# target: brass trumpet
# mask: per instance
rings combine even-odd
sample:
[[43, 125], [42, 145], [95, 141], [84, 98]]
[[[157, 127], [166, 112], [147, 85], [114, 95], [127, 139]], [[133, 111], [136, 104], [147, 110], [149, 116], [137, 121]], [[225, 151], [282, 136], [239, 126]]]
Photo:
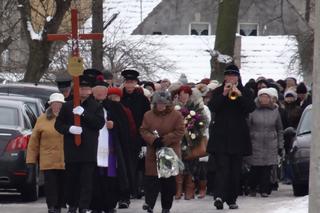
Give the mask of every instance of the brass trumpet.
[[230, 83], [225, 86], [229, 89], [230, 89], [229, 93], [228, 94], [228, 98], [231, 100], [236, 100], [238, 97], [238, 93], [233, 90], [233, 89], [235, 85]]

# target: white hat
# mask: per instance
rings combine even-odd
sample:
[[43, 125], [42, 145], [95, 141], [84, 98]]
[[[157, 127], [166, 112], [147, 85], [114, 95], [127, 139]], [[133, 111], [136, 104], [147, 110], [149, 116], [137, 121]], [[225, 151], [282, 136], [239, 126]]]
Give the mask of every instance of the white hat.
[[291, 95], [296, 101], [297, 99], [297, 93], [294, 91], [290, 89], [289, 89], [284, 93], [284, 97], [290, 96]]
[[275, 97], [278, 101], [278, 92], [275, 88], [271, 87], [269, 88], [267, 88], [270, 92], [272, 95], [272, 97]]
[[270, 97], [274, 97], [274, 95], [272, 91], [271, 92], [270, 88], [263, 88], [258, 91], [258, 96], [265, 94], [269, 96]]
[[65, 102], [63, 94], [59, 93], [53, 93], [52, 95], [51, 93], [48, 103], [51, 104], [53, 102], [58, 102], [65, 103]]

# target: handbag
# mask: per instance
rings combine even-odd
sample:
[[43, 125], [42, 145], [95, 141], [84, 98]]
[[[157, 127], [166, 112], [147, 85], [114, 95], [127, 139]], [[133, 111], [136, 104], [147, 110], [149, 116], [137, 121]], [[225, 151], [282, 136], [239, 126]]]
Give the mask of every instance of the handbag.
[[184, 158], [184, 160], [194, 160], [194, 159], [203, 157], [208, 155], [207, 151], [208, 139], [206, 136], [203, 136], [197, 145], [191, 148], [189, 152], [188, 152]]

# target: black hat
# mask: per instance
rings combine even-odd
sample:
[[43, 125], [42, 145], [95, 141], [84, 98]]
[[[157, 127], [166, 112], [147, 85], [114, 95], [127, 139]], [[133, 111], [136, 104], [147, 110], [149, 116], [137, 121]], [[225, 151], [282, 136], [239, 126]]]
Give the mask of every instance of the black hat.
[[229, 65], [225, 68], [224, 75], [233, 74], [240, 76], [240, 72], [238, 67], [237, 66], [232, 64], [233, 65]]
[[128, 69], [123, 71], [122, 70], [121, 74], [124, 78], [126, 80], [136, 80], [138, 81], [139, 72], [135, 71], [137, 70]]
[[55, 82], [56, 82], [58, 88], [61, 89], [71, 87], [71, 85], [72, 77], [67, 73], [60, 73], [58, 77], [57, 75]]
[[109, 87], [109, 84], [107, 82], [103, 81], [97, 80], [94, 85], [95, 86], [100, 86]]
[[89, 69], [84, 70], [83, 75], [85, 75], [92, 79], [91, 81], [94, 82], [97, 80], [98, 77], [101, 81], [102, 80], [104, 79], [102, 72], [96, 69], [92, 68], [91, 68]]
[[307, 89], [306, 85], [302, 82], [300, 83], [299, 83], [296, 89], [297, 94], [306, 94], [307, 93]]
[[144, 84], [144, 88], [148, 87], [149, 85], [153, 90], [154, 92], [155, 90], [155, 86], [153, 82], [145, 82]]
[[109, 71], [105, 71], [104, 70], [103, 75], [106, 80], [112, 80], [113, 78], [113, 74]]
[[88, 75], [82, 75], [80, 76], [79, 77], [79, 83], [81, 87], [92, 87], [94, 85], [95, 81], [93, 81], [92, 77], [91, 77]]

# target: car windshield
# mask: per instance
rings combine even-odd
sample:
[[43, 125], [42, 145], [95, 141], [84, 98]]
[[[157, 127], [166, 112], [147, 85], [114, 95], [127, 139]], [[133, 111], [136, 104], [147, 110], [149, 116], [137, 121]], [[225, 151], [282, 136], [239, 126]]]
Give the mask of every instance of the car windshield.
[[18, 115], [18, 110], [14, 108], [0, 106], [0, 125], [7, 125], [14, 126], [18, 126], [19, 122]]
[[298, 135], [300, 134], [309, 133], [311, 132], [312, 126], [312, 110], [310, 110], [306, 111], [306, 112], [302, 118], [300, 126], [298, 131]]

